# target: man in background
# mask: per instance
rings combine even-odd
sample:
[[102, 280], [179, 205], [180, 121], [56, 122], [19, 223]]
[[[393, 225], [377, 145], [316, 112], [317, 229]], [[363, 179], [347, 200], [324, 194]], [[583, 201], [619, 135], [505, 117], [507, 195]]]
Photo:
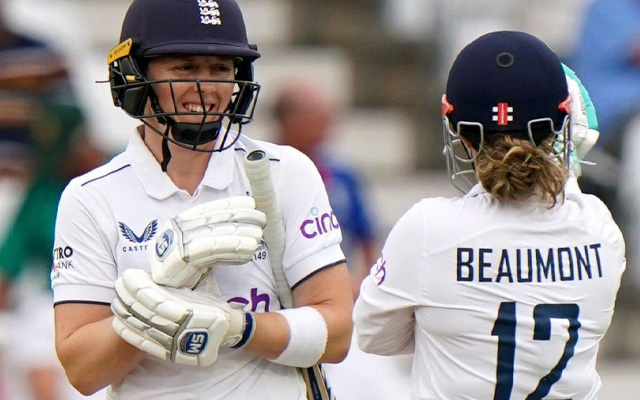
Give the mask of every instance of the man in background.
[[326, 147], [332, 135], [337, 114], [336, 104], [322, 88], [309, 83], [295, 82], [281, 88], [274, 104], [274, 114], [277, 125], [277, 141], [282, 144], [289, 145], [303, 152], [316, 164], [326, 186], [333, 211], [339, 222], [343, 233], [342, 247], [348, 261], [354, 298], [358, 295], [360, 282], [368, 273], [369, 268], [374, 264], [376, 257], [374, 225], [371, 220], [364, 187], [356, 170], [351, 166], [337, 160]]

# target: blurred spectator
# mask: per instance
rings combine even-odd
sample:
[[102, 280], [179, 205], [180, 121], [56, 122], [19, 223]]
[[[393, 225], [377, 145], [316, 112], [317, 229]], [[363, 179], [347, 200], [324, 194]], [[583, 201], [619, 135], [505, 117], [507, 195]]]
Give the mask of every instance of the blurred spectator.
[[640, 250], [638, 243], [640, 236], [638, 225], [640, 221], [640, 178], [637, 154], [640, 150], [640, 0], [594, 0], [588, 7], [582, 19], [582, 24], [576, 47], [570, 63], [588, 90], [597, 112], [601, 137], [594, 150], [601, 150], [590, 154], [588, 159], [597, 163], [595, 168], [586, 167], [580, 184], [583, 191], [597, 195], [609, 206], [626, 239], [627, 279], [623, 279], [617, 302], [622, 307], [617, 307], [609, 333], [609, 338], [603, 345], [607, 356], [624, 358], [640, 354], [640, 338], [637, 333], [638, 309], [640, 302]]
[[80, 109], [71, 100], [54, 99], [42, 99], [41, 104], [34, 104], [31, 114], [36, 115], [32, 131], [35, 143], [35, 169], [31, 174], [30, 183], [14, 221], [4, 241], [0, 243], [0, 274], [5, 282], [15, 281], [26, 266], [34, 264], [46, 272], [45, 287], [50, 286], [48, 277], [52, 259], [53, 231], [58, 201], [62, 191], [70, 179], [95, 167], [103, 160], [102, 154], [88, 142], [84, 130], [84, 119]]
[[[588, 160], [596, 162], [597, 168], [584, 167], [580, 184], [583, 191], [599, 196], [607, 205], [631, 244], [638, 240], [635, 216], [640, 210], [636, 204], [638, 192], [632, 193], [631, 202], [623, 200], [625, 192], [635, 187], [637, 148], [632, 146], [636, 132], [630, 132], [634, 119], [640, 118], [640, 0], [595, 0], [587, 7], [581, 22], [581, 28], [570, 63], [588, 90], [597, 112], [600, 134], [600, 138]], [[634, 254], [637, 246], [628, 245], [628, 269], [631, 276], [640, 277], [636, 270], [639, 257]], [[627, 293], [624, 288], [628, 280], [624, 280], [621, 297], [624, 301]], [[624, 174], [626, 170], [631, 170], [629, 177]]]
[[640, 0], [596, 0], [588, 8], [582, 21], [582, 27], [571, 65], [588, 89], [598, 113], [601, 137], [597, 146], [615, 156], [619, 157], [622, 140], [621, 135], [632, 117], [640, 112]]
[[28, 127], [31, 120], [33, 105], [40, 96], [51, 91], [53, 87], [68, 85], [67, 70], [61, 57], [50, 48], [47, 44], [11, 31], [4, 23], [3, 10], [3, 4], [4, 0], [0, 0], [0, 141], [7, 139], [16, 145], [21, 145], [29, 143]]
[[[21, 204], [15, 207], [14, 217], [0, 243], [0, 274], [5, 300], [5, 311], [12, 328], [3, 332], [10, 345], [2, 352], [5, 365], [4, 372], [10, 377], [6, 385], [10, 391], [8, 400], [67, 400], [81, 397], [68, 383], [55, 353], [53, 323], [52, 293], [50, 289], [49, 276], [51, 269], [55, 219], [59, 197], [67, 182], [73, 177], [95, 167], [103, 160], [102, 154], [87, 142], [83, 130], [84, 120], [79, 108], [69, 99], [55, 97], [41, 99], [39, 104], [34, 102], [31, 112], [35, 118], [29, 135], [33, 137], [32, 156], [28, 161], [34, 168], [20, 172], [26, 176]], [[6, 141], [0, 143], [0, 150], [10, 144]], [[29, 342], [24, 342], [23, 337], [29, 337]]]
[[0, 400], [69, 400], [80, 396], [67, 382], [55, 353], [54, 343], [52, 299], [48, 277], [52, 260], [53, 232], [57, 205], [61, 191], [69, 179], [93, 165], [99, 152], [94, 149], [82, 149], [73, 142], [79, 138], [73, 136], [81, 127], [82, 116], [70, 96], [71, 87], [63, 58], [45, 43], [12, 31], [6, 26], [3, 16], [3, 0], [0, 0], [0, 211], [0, 312], [3, 326], [0, 330]]
[[[34, 109], [40, 97], [51, 91], [52, 87], [67, 83], [67, 71], [61, 58], [46, 44], [12, 31], [5, 25], [4, 14], [4, 0], [0, 0], [0, 176], [3, 188], [7, 189], [2, 192], [3, 202], [10, 201], [10, 198], [19, 198], [19, 192], [15, 194], [11, 191], [17, 189], [16, 185], [24, 185], [30, 178], [33, 166], [34, 138], [30, 131]], [[3, 213], [3, 227], [9, 222], [12, 213]], [[0, 280], [0, 309], [4, 303], [3, 299], [2, 280]]]
[[333, 133], [337, 108], [328, 94], [319, 87], [308, 83], [296, 82], [281, 89], [274, 104], [274, 113], [277, 124], [277, 139], [279, 143], [292, 146], [306, 154], [316, 165], [326, 186], [332, 208], [341, 226], [343, 237], [342, 247], [348, 261], [354, 294], [357, 298], [360, 283], [377, 257], [375, 246], [375, 235], [366, 202], [366, 196], [356, 171], [350, 166], [335, 159], [325, 146]]

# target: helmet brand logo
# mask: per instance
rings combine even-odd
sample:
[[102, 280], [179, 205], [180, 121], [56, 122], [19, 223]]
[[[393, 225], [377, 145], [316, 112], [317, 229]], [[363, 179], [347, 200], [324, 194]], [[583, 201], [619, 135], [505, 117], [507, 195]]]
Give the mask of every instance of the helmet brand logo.
[[198, 4], [200, 9], [200, 19], [202, 24], [209, 25], [222, 25], [222, 22], [220, 18], [220, 12], [218, 3], [216, 1], [206, 0], [198, 0]]
[[513, 121], [513, 115], [510, 114], [513, 113], [513, 107], [509, 107], [507, 103], [498, 103], [498, 106], [494, 106], [492, 109], [493, 113], [495, 113], [492, 117], [492, 121], [497, 121], [497, 124], [503, 126], [508, 124], [508, 123]]

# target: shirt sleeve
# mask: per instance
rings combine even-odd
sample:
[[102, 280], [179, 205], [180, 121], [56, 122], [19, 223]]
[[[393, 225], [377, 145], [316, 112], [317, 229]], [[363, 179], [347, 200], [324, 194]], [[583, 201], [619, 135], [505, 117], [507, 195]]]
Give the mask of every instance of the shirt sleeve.
[[53, 254], [54, 258], [51, 275], [52, 286], [54, 293], [54, 300], [56, 304], [67, 302], [82, 302], [110, 304], [115, 295], [114, 284], [117, 278], [117, 268], [108, 241], [100, 227], [96, 217], [91, 211], [97, 209], [98, 205], [90, 200], [90, 196], [83, 192], [81, 186], [72, 182], [63, 193], [59, 204], [56, 222], [55, 239]]
[[288, 147], [283, 147], [285, 156], [275, 171], [274, 183], [285, 226], [285, 248], [283, 258], [283, 265], [286, 277], [290, 287], [294, 288], [307, 278], [321, 269], [335, 265], [346, 260], [340, 246], [342, 235], [339, 223], [331, 208], [323, 181], [317, 169], [311, 160], [295, 149]]
[[424, 255], [424, 219], [419, 205], [415, 205], [398, 221], [389, 234], [377, 263], [371, 268], [369, 276], [364, 279], [354, 310], [354, 319], [358, 343], [361, 349], [365, 352], [382, 355], [404, 354], [413, 352], [414, 342], [414, 309], [419, 305]]

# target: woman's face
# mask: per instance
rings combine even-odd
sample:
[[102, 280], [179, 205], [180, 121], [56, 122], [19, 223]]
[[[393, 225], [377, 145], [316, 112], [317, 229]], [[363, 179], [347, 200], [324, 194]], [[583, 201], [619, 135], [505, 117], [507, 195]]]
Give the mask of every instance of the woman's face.
[[[156, 94], [161, 108], [164, 112], [191, 113], [196, 113], [200, 115], [181, 115], [172, 117], [176, 122], [191, 123], [202, 123], [202, 113], [221, 113], [225, 111], [230, 103], [235, 84], [227, 82], [200, 82], [199, 88], [196, 82], [175, 82], [171, 83], [159, 83], [152, 85]], [[233, 80], [235, 76], [235, 68], [233, 59], [228, 57], [208, 56], [183, 56], [182, 55], [157, 57], [149, 63], [147, 76], [149, 80]], [[220, 116], [209, 116], [205, 122], [210, 122], [220, 119]]]

